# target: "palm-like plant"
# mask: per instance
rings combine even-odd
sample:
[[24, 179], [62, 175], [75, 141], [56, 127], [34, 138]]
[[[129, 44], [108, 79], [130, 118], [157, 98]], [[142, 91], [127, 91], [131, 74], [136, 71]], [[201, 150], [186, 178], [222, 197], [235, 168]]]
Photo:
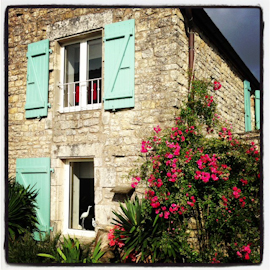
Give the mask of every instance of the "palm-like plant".
[[138, 260], [142, 260], [142, 261], [152, 253], [151, 249], [149, 247], [152, 237], [156, 232], [158, 228], [158, 224], [157, 222], [159, 217], [157, 214], [153, 222], [151, 218], [146, 218], [143, 214], [143, 209], [144, 205], [139, 200], [136, 196], [134, 201], [125, 201], [126, 208], [123, 204], [120, 204], [120, 207], [123, 213], [124, 214], [117, 213], [113, 211], [114, 215], [118, 218], [113, 218], [114, 222], [112, 224], [117, 225], [122, 229], [116, 229], [114, 233], [115, 237], [121, 238], [125, 245], [124, 248], [124, 252], [122, 255], [122, 259], [125, 259], [129, 254], [134, 253], [138, 253]]
[[8, 184], [8, 229], [9, 239], [12, 240], [16, 239], [19, 236], [24, 234], [28, 231], [32, 233], [38, 230], [38, 223], [36, 211], [36, 199], [38, 192], [29, 186], [26, 188], [20, 184], [14, 181], [14, 179], [9, 179]]

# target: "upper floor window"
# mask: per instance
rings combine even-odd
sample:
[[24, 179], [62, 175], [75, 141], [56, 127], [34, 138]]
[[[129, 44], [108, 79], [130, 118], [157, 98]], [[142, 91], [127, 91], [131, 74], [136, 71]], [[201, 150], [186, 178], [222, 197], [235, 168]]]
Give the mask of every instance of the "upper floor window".
[[61, 90], [61, 107], [64, 112], [91, 109], [97, 109], [101, 108], [102, 96], [102, 41], [101, 37], [93, 37], [95, 38], [81, 40], [70, 44], [67, 44], [61, 48], [62, 52], [62, 82], [60, 86]]
[[79, 34], [72, 35], [58, 39], [58, 42], [61, 47], [61, 52], [60, 85], [60, 112], [69, 112], [96, 109], [101, 109], [104, 101], [104, 110], [115, 110], [129, 108], [133, 108], [135, 104], [134, 89], [135, 91], [135, 19], [105, 25], [103, 30], [99, 29], [93, 30]]

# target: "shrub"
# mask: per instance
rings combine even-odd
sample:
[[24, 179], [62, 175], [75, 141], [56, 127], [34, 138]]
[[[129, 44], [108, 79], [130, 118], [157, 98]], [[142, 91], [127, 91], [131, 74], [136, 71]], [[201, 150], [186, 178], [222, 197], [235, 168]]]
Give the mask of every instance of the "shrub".
[[10, 241], [17, 239], [21, 235], [25, 234], [28, 231], [32, 233], [38, 230], [38, 224], [36, 210], [36, 199], [38, 192], [34, 190], [34, 187], [30, 188], [30, 185], [26, 188], [20, 184], [14, 181], [14, 179], [10, 179], [8, 182], [8, 233]]
[[[212, 95], [209, 94], [209, 90], [213, 92], [220, 89], [220, 84], [215, 82], [213, 87], [204, 81], [194, 81], [192, 87], [191, 94], [185, 107], [180, 111], [180, 116], [176, 118], [175, 125], [169, 129], [163, 130], [158, 126], [154, 128], [154, 135], [142, 142], [141, 151], [147, 159], [133, 177], [131, 186], [136, 188], [140, 182], [147, 186], [143, 203], [146, 209], [144, 219], [154, 221], [158, 216], [159, 224], [158, 229], [147, 244], [150, 251], [151, 262], [198, 262], [203, 263], [260, 262], [260, 179], [259, 168], [260, 154], [254, 143], [249, 144], [232, 135], [232, 129], [218, 120]], [[124, 226], [119, 222], [115, 237], [127, 236], [126, 230], [123, 230]], [[157, 246], [163, 251], [164, 257], [155, 257], [155, 250], [152, 246]], [[141, 250], [136, 250], [138, 259]], [[128, 237], [124, 240], [124, 244], [128, 244]], [[125, 245], [121, 248], [126, 252]], [[121, 220], [119, 214], [117, 220]]]
[[92, 253], [89, 248], [87, 249], [83, 252], [83, 248], [78, 239], [76, 238], [71, 238], [69, 235], [67, 239], [64, 235], [63, 240], [58, 247], [54, 246], [56, 250], [54, 250], [53, 254], [43, 253], [36, 254], [40, 257], [49, 258], [51, 262], [58, 263], [98, 263], [100, 262], [100, 258], [104, 255], [104, 252], [100, 250], [100, 240], [97, 244]]
[[49, 235], [46, 236], [43, 241], [38, 241], [34, 240], [30, 232], [26, 232], [24, 235], [19, 237], [13, 241], [8, 241], [8, 262], [11, 263], [28, 264], [49, 263], [51, 260], [48, 258], [37, 257], [37, 253], [48, 253], [53, 254], [56, 246], [59, 240], [60, 234], [58, 234], [54, 237], [50, 239]]

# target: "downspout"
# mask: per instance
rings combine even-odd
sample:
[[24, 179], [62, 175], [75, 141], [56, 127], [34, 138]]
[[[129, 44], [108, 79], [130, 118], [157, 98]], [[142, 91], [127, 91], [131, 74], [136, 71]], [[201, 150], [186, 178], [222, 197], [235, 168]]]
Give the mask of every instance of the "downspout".
[[189, 93], [190, 91], [191, 83], [194, 78], [193, 70], [194, 68], [194, 23], [192, 14], [192, 10], [193, 9], [190, 8], [186, 9], [186, 13], [188, 21], [188, 29], [189, 47], [189, 59], [188, 74], [189, 78], [188, 87]]

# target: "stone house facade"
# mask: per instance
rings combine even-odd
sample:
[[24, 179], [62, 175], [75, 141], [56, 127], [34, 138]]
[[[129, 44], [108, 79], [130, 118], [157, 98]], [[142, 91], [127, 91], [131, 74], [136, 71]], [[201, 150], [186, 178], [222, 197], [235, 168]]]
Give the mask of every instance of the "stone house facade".
[[[9, 7], [6, 12], [8, 23], [7, 43], [8, 51], [8, 177], [16, 176], [17, 181], [27, 184], [35, 184], [39, 191], [39, 216], [42, 231], [52, 230], [80, 237], [94, 237], [98, 228], [105, 228], [110, 224], [113, 210], [118, 208], [118, 201], [123, 198], [123, 190], [129, 191], [130, 181], [127, 176], [129, 172], [136, 164], [140, 150], [141, 141], [150, 135], [155, 125], [166, 127], [172, 123], [188, 93], [188, 76], [190, 52], [190, 30], [194, 31], [194, 51], [193, 70], [196, 78], [207, 78], [211, 76], [222, 83], [222, 90], [216, 93], [218, 108], [222, 117], [232, 124], [236, 132], [244, 132], [247, 119], [254, 127], [256, 119], [254, 106], [245, 106], [245, 90], [248, 94], [248, 98], [259, 89], [259, 83], [247, 68], [202, 9], [189, 10], [191, 17], [186, 9], [172, 8], [63, 8], [57, 7], [43, 8]], [[88, 217], [80, 220], [81, 214], [88, 211]], [[96, 221], [96, 228], [91, 222]]]

